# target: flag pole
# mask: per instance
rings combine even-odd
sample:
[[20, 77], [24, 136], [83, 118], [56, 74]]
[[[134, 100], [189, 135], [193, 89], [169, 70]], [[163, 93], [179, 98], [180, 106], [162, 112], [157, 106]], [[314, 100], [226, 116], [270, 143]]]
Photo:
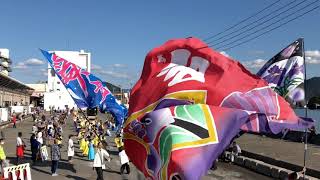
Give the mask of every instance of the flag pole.
[[[308, 106], [307, 106], [308, 104], [306, 96], [307, 92], [307, 71], [306, 73], [307, 68], [306, 67], [305, 52], [304, 39], [302, 38], [303, 55], [304, 63], [304, 83], [305, 99], [305, 118], [309, 117], [308, 116]], [[304, 151], [304, 161], [303, 166], [304, 164], [303, 172], [304, 170], [303, 175], [303, 179], [305, 179], [306, 169], [306, 164], [307, 148], [307, 127], [305, 130], [305, 134]]]

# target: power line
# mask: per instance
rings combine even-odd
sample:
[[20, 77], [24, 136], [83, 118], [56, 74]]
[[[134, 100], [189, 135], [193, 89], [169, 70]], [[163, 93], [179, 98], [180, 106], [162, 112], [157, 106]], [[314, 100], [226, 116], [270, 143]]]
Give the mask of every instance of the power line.
[[[215, 46], [219, 44], [222, 44], [221, 46], [217, 47], [218, 48], [225, 46], [227, 46], [236, 42], [243, 39], [247, 38], [248, 36], [252, 36], [252, 35], [257, 33], [260, 31], [264, 30], [264, 29], [269, 27], [276, 23], [280, 22], [289, 17], [296, 14], [297, 12], [301, 11], [318, 2], [320, 0], [316, 0], [310, 3], [305, 6], [304, 6], [298, 10], [291, 13], [290, 14], [283, 17], [280, 17], [280, 19], [274, 22], [269, 23], [268, 25], [264, 26], [261, 28], [255, 31], [254, 30], [252, 34], [250, 31], [254, 29], [255, 29], [260, 26], [266, 22], [271, 20], [277, 17], [278, 17], [279, 14], [278, 13], [275, 17], [274, 15], [273, 18], [269, 19], [268, 20], [258, 24], [258, 25], [254, 27], [249, 29], [249, 30], [242, 32], [236, 35], [231, 37], [224, 41], [222, 41], [219, 43], [213, 45], [211, 46]], [[223, 43], [233, 39], [237, 37], [238, 36], [239, 36], [241, 37], [240, 38], [234, 40], [229, 43], [225, 44]], [[280, 13], [280, 15], [284, 13], [286, 10], [285, 11]], [[241, 35], [244, 34], [246, 35], [240, 36]]]
[[225, 30], [213, 35], [206, 38], [203, 40], [205, 41], [209, 40], [224, 33], [237, 26], [246, 21], [259, 14], [268, 9], [279, 2], [281, 1], [279, 0], [275, 1], [275, 2], [271, 4], [259, 11], [246, 18], [235, 24], [231, 26], [226, 29]]
[[[320, 7], [320, 5], [317, 6], [311, 9], [310, 10], [303, 13], [283, 23], [265, 32], [251, 38], [242, 42], [237, 44], [230, 47], [225, 47], [227, 48], [221, 49], [222, 48], [224, 47], [218, 48], [220, 49], [223, 51], [229, 50], [236, 47], [253, 40], [262, 36], [266, 34], [283, 26], [284, 25], [288, 24], [290, 22], [300, 18], [307, 14], [308, 14], [317, 9]], [[211, 46], [206, 46], [209, 47], [213, 47]], [[205, 48], [207, 47], [203, 47], [201, 48]]]
[[262, 31], [265, 29], [266, 29], [290, 17], [291, 16], [295, 15], [296, 14], [301, 11], [305, 10], [307, 7], [311, 6], [319, 1], [320, 0], [315, 0], [317, 1], [313, 1], [313, 2], [308, 4], [302, 8], [297, 11], [294, 12], [276, 21], [271, 23], [271, 24], [265, 26], [247, 35], [241, 37], [229, 43], [222, 45], [218, 47], [215, 48], [218, 49], [219, 49], [227, 46], [237, 42], [243, 39], [247, 39], [246, 38]]
[[[247, 27], [249, 27], [252, 25], [253, 25], [261, 20], [265, 19], [266, 18], [284, 8], [287, 8], [283, 11], [280, 11], [283, 13], [278, 13], [277, 15], [272, 17], [272, 18], [267, 19], [267, 20], [262, 22], [257, 25], [252, 27], [253, 28], [249, 28], [249, 30], [255, 29], [257, 27], [271, 20], [276, 18], [277, 16], [282, 14], [289, 10], [298, 6], [307, 1], [303, 0], [297, 4], [294, 4], [294, 3], [299, 0], [294, 0], [277, 9], [262, 17], [257, 20], [256, 20], [229, 33], [220, 37], [221, 38], [214, 39], [206, 43], [209, 44], [210, 44], [216, 41], [218, 41], [215, 45], [220, 44], [223, 42], [227, 41], [234, 38], [235, 37], [242, 34], [246, 32], [248, 32]], [[227, 38], [227, 40], [222, 39], [226, 37], [227, 37], [238, 32], [239, 32], [239, 30], [243, 33], [239, 33], [235, 35], [230, 38]], [[292, 3], [295, 7], [291, 7]], [[219, 41], [220, 39], [222, 41]]]

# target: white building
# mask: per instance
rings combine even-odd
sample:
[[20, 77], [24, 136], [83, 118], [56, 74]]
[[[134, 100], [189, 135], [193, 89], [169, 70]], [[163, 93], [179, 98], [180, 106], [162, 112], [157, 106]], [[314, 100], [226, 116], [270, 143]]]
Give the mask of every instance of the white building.
[[[44, 95], [44, 109], [46, 110], [50, 110], [50, 107], [54, 107], [55, 109], [59, 109], [58, 108], [62, 110], [66, 108], [67, 105], [70, 108], [77, 108], [77, 107], [72, 98], [58, 77], [54, 72], [54, 71], [48, 63], [48, 86], [47, 91]], [[89, 73], [91, 69], [91, 53], [84, 52], [83, 50], [78, 51], [50, 51], [53, 52], [58, 56], [63, 58], [79, 66], [83, 69], [86, 69]]]

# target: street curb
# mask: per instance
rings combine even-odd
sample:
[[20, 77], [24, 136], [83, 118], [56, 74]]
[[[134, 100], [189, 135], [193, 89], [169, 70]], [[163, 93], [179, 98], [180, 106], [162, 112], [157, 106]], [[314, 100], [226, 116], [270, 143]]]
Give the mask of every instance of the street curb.
[[[234, 159], [234, 164], [235, 164], [239, 166], [244, 167], [248, 169], [263, 175], [274, 178], [275, 179], [287, 180], [289, 177], [289, 175], [295, 172], [297, 172], [289, 169], [284, 168], [269, 164], [259, 160], [243, 156], [236, 156]], [[307, 175], [305, 178], [305, 180], [313, 180], [318, 178], [314, 177]], [[303, 175], [298, 173], [296, 173], [297, 179], [303, 179]], [[230, 156], [230, 152], [227, 152], [227, 156]]]
[[[266, 156], [254, 153], [248, 151], [242, 150], [242, 151], [241, 155], [245, 157], [261, 161], [274, 166], [290, 170], [294, 172], [298, 172], [302, 170], [303, 168], [303, 166], [298, 165], [287, 162], [277, 159], [276, 159]], [[306, 173], [306, 175], [308, 175], [312, 177], [319, 178], [320, 180], [320, 171], [315, 169], [307, 168]]]

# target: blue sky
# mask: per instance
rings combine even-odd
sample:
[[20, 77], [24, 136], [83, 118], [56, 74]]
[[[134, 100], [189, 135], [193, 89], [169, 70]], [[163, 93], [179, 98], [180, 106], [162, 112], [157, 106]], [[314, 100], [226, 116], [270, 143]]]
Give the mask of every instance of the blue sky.
[[[107, 81], [126, 87], [135, 82], [142, 69], [145, 55], [153, 48], [172, 38], [180, 38], [192, 36], [203, 38], [219, 32], [268, 5], [275, 0], [262, 1], [250, 0], [229, 0], [219, 1], [205, 0], [193, 1], [189, 0], [163, 1], [97, 1], [71, 0], [65, 1], [61, 0], [47, 1], [40, 0], [28, 1], [9, 0], [1, 2], [0, 21], [1, 25], [0, 32], [1, 37], [0, 48], [9, 48], [10, 56], [13, 61], [13, 71], [11, 75], [22, 82], [31, 83], [41, 80], [46, 80], [45, 71], [46, 66], [45, 61], [37, 48], [52, 50], [78, 50], [83, 49], [92, 53], [92, 60], [98, 76]], [[225, 52], [235, 59], [244, 62], [254, 73], [263, 61], [258, 59], [268, 60], [284, 47], [299, 37], [305, 37], [305, 47], [309, 52], [308, 76], [320, 76], [320, 26], [319, 22], [320, 14], [319, 9], [301, 18], [288, 24], [281, 28], [248, 43]], [[293, 0], [284, 0], [272, 9], [274, 9]]]

